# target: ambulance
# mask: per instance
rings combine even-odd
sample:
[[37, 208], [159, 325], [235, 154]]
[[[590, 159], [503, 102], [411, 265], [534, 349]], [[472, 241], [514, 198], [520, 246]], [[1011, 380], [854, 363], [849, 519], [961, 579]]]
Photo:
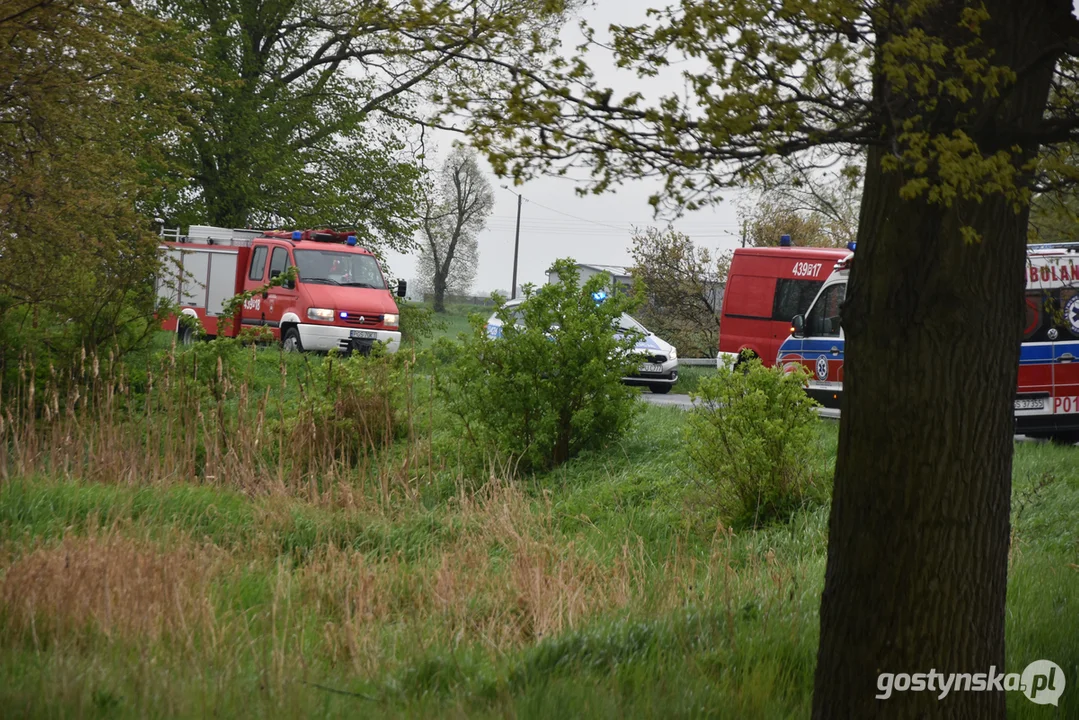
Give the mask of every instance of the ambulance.
[[725, 286], [720, 321], [717, 366], [748, 356], [758, 358], [766, 366], [772, 366], [779, 348], [789, 334], [791, 317], [805, 312], [838, 261], [850, 253], [849, 249], [794, 247], [789, 235], [783, 235], [778, 247], [737, 248], [733, 254]]
[[[1079, 243], [1030, 245], [1027, 256], [1026, 313], [1015, 402], [1016, 433], [1071, 443], [1079, 442], [1079, 278]], [[838, 408], [842, 389], [844, 362], [844, 335], [840, 320], [840, 307], [845, 297], [852, 253], [837, 263], [807, 312], [792, 319], [791, 334], [780, 347], [776, 362], [789, 371], [801, 364], [811, 375], [807, 389], [808, 394], [826, 407]]]
[[[283, 231], [242, 230], [192, 225], [186, 235], [163, 229], [160, 249], [165, 259], [164, 270], [157, 280], [158, 295], [179, 307], [179, 315], [191, 316], [208, 336], [234, 337], [244, 328], [264, 329], [288, 351], [316, 351], [369, 352], [375, 342], [382, 342], [391, 353], [400, 346], [399, 309], [376, 257], [358, 244], [354, 233], [330, 229]], [[177, 333], [181, 343], [191, 342], [191, 324], [180, 323], [177, 313], [163, 320], [163, 329]], [[250, 296], [230, 321], [221, 321], [226, 302], [238, 294], [265, 289]], [[298, 279], [268, 288], [269, 282], [294, 265]], [[403, 297], [407, 290], [404, 280], [398, 282], [396, 296]]]

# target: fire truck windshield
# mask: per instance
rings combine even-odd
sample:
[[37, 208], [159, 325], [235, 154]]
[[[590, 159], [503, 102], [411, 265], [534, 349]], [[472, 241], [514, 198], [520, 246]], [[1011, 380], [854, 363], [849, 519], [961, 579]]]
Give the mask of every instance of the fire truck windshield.
[[386, 288], [384, 280], [374, 256], [324, 250], [305, 250], [294, 250], [300, 282], [360, 287]]

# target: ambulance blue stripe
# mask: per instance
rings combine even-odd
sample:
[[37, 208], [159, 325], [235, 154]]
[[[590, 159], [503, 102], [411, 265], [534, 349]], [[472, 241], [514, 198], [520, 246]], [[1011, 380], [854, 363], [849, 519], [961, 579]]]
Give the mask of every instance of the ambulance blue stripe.
[[1035, 344], [1024, 344], [1021, 349], [1020, 362], [1021, 365], [1050, 363], [1053, 359], [1053, 348], [1051, 343], [1037, 343]]
[[[1079, 341], [1058, 342], [1054, 343], [1031, 343], [1021, 345], [1020, 365], [1053, 363], [1054, 358], [1066, 353], [1070, 353], [1079, 357]], [[837, 347], [841, 353], [844, 349], [844, 340], [838, 339], [805, 339], [801, 340], [790, 339], [782, 344], [779, 351], [780, 355], [795, 354], [807, 359], [815, 358], [821, 354], [830, 354], [832, 347]]]

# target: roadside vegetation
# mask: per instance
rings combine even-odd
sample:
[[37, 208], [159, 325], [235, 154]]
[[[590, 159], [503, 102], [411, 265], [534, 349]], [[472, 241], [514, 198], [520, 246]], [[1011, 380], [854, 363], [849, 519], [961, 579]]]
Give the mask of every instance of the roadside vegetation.
[[[836, 449], [836, 425], [802, 420], [797, 401], [779, 422], [801, 422], [793, 457], [804, 484], [754, 516], [722, 502], [733, 476], [768, 470], [752, 452], [737, 469], [686, 451], [688, 442], [707, 449], [708, 427], [759, 435], [760, 407], [739, 408], [730, 394], [771, 393], [777, 403], [788, 388], [765, 371], [729, 377], [715, 371], [698, 385], [703, 399], [726, 397], [727, 417], [640, 405], [605, 442], [581, 448], [561, 464], [526, 472], [513, 455], [470, 453], [459, 416], [438, 390], [450, 366], [407, 346], [395, 356], [317, 357], [217, 340], [181, 349], [165, 344], [121, 361], [90, 354], [67, 375], [24, 364], [4, 392], [0, 418], [0, 706], [13, 715], [153, 716], [635, 716], [795, 717], [809, 715], [827, 534], [827, 499]], [[1079, 494], [1076, 448], [1017, 444], [1009, 592], [1009, 670], [1045, 656], [1066, 668], [1079, 667], [1079, 531], [1074, 520]], [[1009, 708], [1014, 717], [1043, 717], [1042, 709], [1013, 692]], [[1078, 695], [1065, 692], [1061, 716], [1075, 712]]]

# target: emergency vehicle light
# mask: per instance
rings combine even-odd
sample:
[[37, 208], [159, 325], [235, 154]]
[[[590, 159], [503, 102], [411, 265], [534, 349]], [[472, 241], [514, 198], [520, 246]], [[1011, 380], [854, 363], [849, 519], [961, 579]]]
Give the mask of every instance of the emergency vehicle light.
[[780, 246], [785, 247], [793, 246], [792, 240], [790, 234], [785, 234], [780, 236]]
[[357, 243], [357, 237], [354, 235], [349, 235], [347, 238], [347, 245], [351, 246], [355, 246]]
[[597, 303], [603, 301], [607, 297], [607, 293], [604, 291], [593, 292], [592, 295], [593, 298]]
[[852, 241], [847, 244], [847, 249], [851, 251], [852, 252], [854, 252], [856, 248], [856, 242]]
[[292, 232], [292, 239], [295, 240], [301, 240], [303, 235], [303, 233], [302, 232], [297, 230]]

